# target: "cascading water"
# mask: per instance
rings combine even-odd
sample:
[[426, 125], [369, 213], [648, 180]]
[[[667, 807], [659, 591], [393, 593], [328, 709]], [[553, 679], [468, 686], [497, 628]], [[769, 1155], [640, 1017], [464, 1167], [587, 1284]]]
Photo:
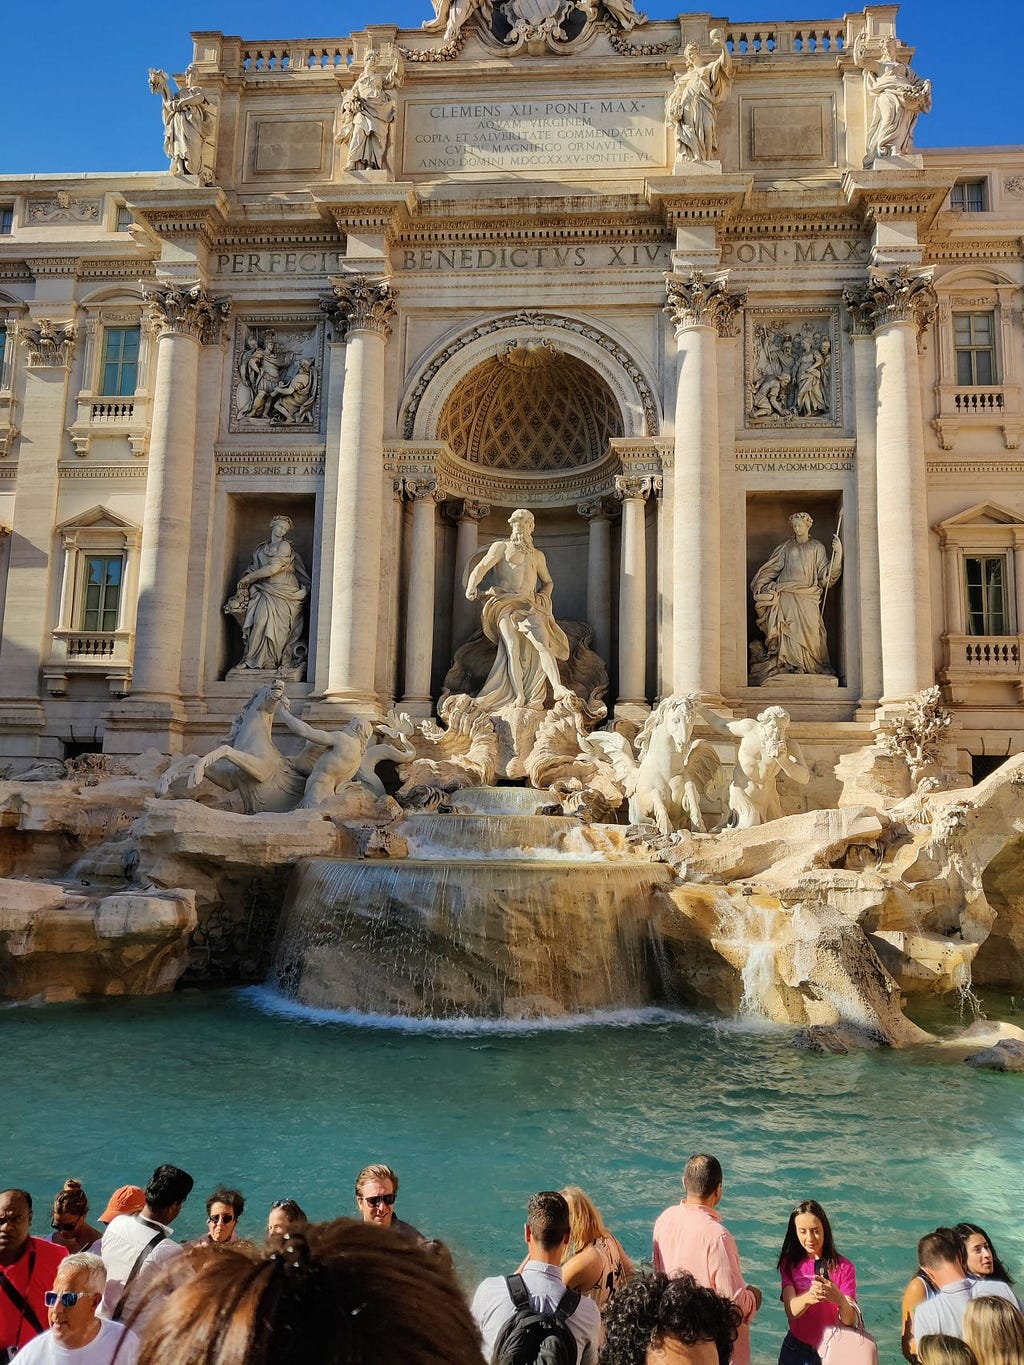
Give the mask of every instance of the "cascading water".
[[776, 902], [749, 897], [743, 900], [722, 901], [719, 911], [719, 919], [722, 936], [721, 946], [740, 967], [742, 990], [740, 1013], [772, 1016], [766, 1003], [768, 994], [776, 986], [775, 954], [778, 946], [775, 940], [775, 931], [780, 909]]
[[[667, 866], [623, 858], [613, 862], [573, 847], [578, 824], [568, 818], [496, 813], [407, 816], [393, 831], [406, 841], [410, 857], [367, 861], [307, 859], [296, 866], [283, 915], [274, 972], [279, 989], [302, 1003], [316, 1007], [448, 1018], [463, 1015], [498, 1018], [547, 1016], [660, 1002], [664, 998], [649, 927], [652, 888], [672, 881]], [[501, 794], [489, 798], [496, 809]]]

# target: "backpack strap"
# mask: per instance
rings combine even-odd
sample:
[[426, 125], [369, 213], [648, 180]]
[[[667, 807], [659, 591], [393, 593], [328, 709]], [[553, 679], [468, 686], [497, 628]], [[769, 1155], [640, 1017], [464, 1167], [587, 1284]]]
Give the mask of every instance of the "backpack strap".
[[[5, 1273], [0, 1272], [0, 1286], [19, 1313], [19, 1321], [15, 1347], [20, 1341], [22, 1323], [27, 1320], [37, 1335], [45, 1330], [30, 1302], [17, 1287], [13, 1285]], [[29, 1251], [28, 1272], [25, 1288], [30, 1289], [35, 1267], [36, 1256], [35, 1247], [31, 1246]]]
[[513, 1304], [514, 1309], [518, 1310], [530, 1307], [530, 1297], [525, 1282], [519, 1273], [505, 1277], [506, 1287]]
[[572, 1288], [567, 1288], [563, 1294], [555, 1310], [561, 1313], [567, 1318], [572, 1316], [580, 1303], [581, 1297], [580, 1291]]
[[160, 1242], [167, 1239], [167, 1233], [159, 1226], [138, 1215], [136, 1220], [148, 1227], [157, 1227], [156, 1234], [140, 1251], [124, 1283], [121, 1294], [111, 1314], [111, 1321], [120, 1322], [126, 1306], [131, 1286], [141, 1270], [145, 1262], [150, 1254]]

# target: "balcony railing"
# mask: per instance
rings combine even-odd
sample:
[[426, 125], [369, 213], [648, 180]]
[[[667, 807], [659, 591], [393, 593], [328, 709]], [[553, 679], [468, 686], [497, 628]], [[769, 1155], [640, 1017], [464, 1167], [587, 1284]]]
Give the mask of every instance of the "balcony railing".
[[987, 683], [1013, 684], [1017, 689], [1019, 698], [1024, 699], [1024, 672], [1021, 667], [1024, 656], [1024, 637], [1017, 635], [983, 636], [947, 635], [943, 637], [945, 657], [942, 678], [954, 702], [969, 702], [972, 685]]
[[112, 695], [119, 696], [129, 691], [132, 669], [134, 632], [129, 630], [95, 632], [58, 628], [53, 631], [49, 658], [42, 670], [48, 693], [57, 696], [66, 696], [70, 675], [98, 675], [106, 679]]

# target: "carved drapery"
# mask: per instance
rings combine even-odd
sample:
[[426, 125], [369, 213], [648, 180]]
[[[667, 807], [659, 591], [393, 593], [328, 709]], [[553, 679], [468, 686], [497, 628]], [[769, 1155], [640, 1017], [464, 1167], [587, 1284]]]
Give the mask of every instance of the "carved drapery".
[[350, 278], [331, 278], [332, 293], [321, 300], [321, 308], [330, 315], [336, 326], [346, 336], [352, 332], [362, 330], [375, 332], [386, 338], [391, 336], [393, 318], [397, 308], [398, 290], [386, 279], [373, 279], [361, 276]]
[[56, 368], [66, 368], [70, 366], [76, 339], [76, 330], [72, 322], [57, 324], [42, 318], [36, 325], [21, 324], [18, 329], [19, 338], [27, 348], [30, 366]]
[[143, 295], [149, 306], [151, 324], [158, 335], [190, 335], [205, 345], [214, 345], [220, 342], [224, 324], [229, 316], [231, 304], [227, 296], [212, 297], [201, 284], [181, 286], [173, 282], [155, 284], [143, 283]]
[[890, 271], [870, 268], [868, 281], [856, 287], [844, 289], [843, 297], [858, 329], [874, 330], [885, 325], [909, 321], [914, 322], [919, 338], [934, 320], [938, 306], [936, 293], [932, 285], [933, 268], [913, 272], [902, 266]]
[[664, 310], [671, 315], [677, 338], [684, 329], [700, 326], [715, 328], [722, 336], [732, 336], [736, 318], [746, 301], [746, 291], [738, 291], [730, 294], [727, 289], [728, 271], [708, 277], [701, 270], [694, 270], [686, 277], [666, 275], [668, 302]]

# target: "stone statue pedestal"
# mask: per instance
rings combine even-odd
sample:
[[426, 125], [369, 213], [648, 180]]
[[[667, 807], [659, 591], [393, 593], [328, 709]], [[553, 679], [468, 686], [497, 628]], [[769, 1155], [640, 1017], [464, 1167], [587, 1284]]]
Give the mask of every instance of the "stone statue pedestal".
[[543, 707], [525, 707], [511, 706], [489, 713], [499, 744], [498, 775], [513, 780], [527, 777], [526, 765], [534, 746], [538, 730], [547, 712]]
[[759, 686], [759, 691], [772, 694], [771, 701], [786, 699], [801, 700], [820, 699], [837, 690], [839, 685], [838, 679], [835, 675], [778, 673], [762, 681]]
[[229, 670], [224, 678], [224, 682], [236, 682], [241, 684], [240, 692], [248, 697], [254, 689], [266, 683], [273, 682], [276, 677], [280, 677], [290, 682], [300, 682], [305, 680], [305, 663], [289, 669], [251, 669], [237, 665]]
[[677, 153], [673, 166], [673, 177], [706, 177], [722, 175], [722, 164], [721, 160], [705, 161], [695, 161], [689, 160]]
[[876, 171], [899, 170], [924, 170], [924, 160], [922, 155], [914, 153], [904, 153], [902, 154], [893, 154], [887, 157], [876, 157], [871, 164], [871, 170]]

